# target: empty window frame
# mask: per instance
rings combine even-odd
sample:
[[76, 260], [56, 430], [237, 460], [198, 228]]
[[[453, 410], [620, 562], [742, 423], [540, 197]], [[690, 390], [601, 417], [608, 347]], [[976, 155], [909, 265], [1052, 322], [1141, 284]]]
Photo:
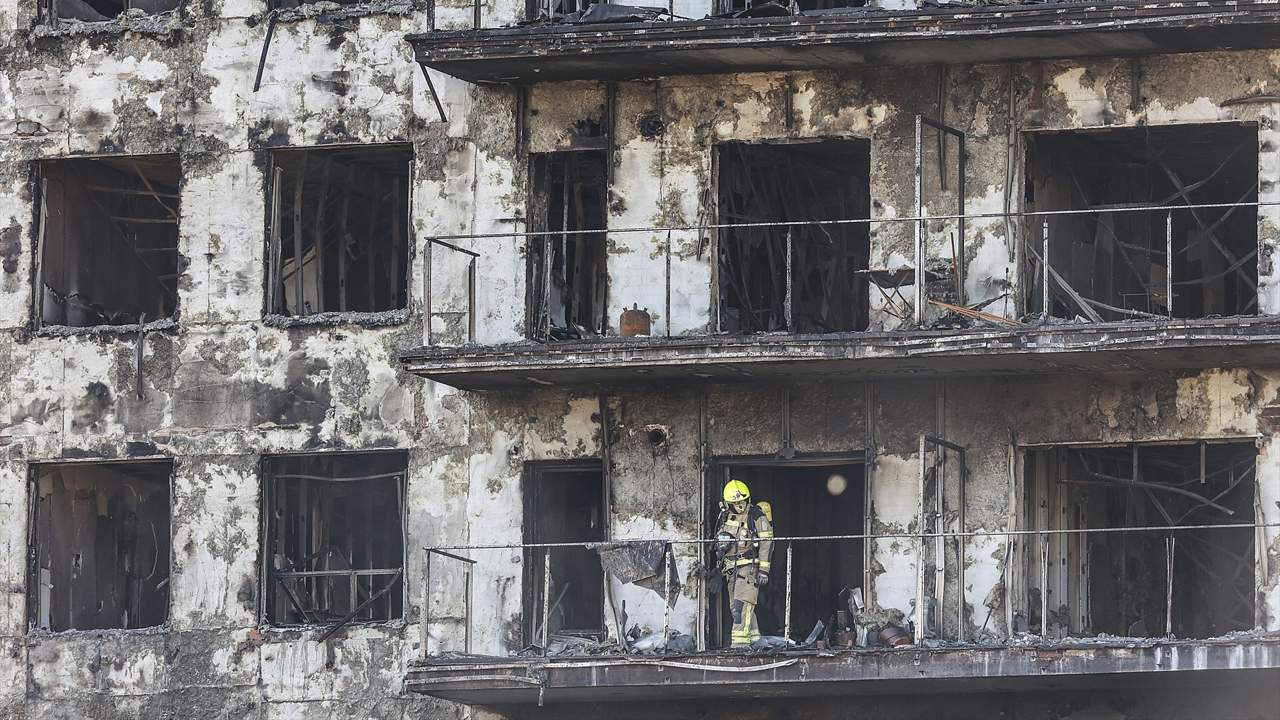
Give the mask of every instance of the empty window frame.
[[39, 291], [36, 296], [36, 316], [41, 324], [83, 327], [102, 325], [133, 325], [142, 321], [173, 317], [177, 309], [180, 163], [177, 154], [40, 161], [35, 165], [42, 200], [39, 209]]
[[268, 313], [277, 315], [302, 316], [328, 312], [378, 312], [406, 308], [409, 265], [409, 207], [412, 149], [408, 144], [276, 150], [272, 155], [269, 256]]
[[271, 625], [328, 624], [343, 622], [376, 622], [402, 618], [404, 545], [403, 519], [407, 453], [388, 452], [274, 456], [263, 458], [264, 492], [264, 576], [265, 620]]
[[170, 482], [173, 467], [170, 461], [40, 464], [32, 466], [31, 560], [28, 603], [31, 626], [49, 631], [146, 628], [164, 624], [168, 616], [170, 564]]
[[[751, 490], [752, 503], [769, 502], [775, 536], [787, 537], [861, 534], [865, 519], [864, 466], [858, 457], [813, 458], [806, 460], [782, 461], [767, 457], [720, 458], [712, 469], [707, 501], [709, 535], [716, 533], [722, 488], [730, 478], [743, 480]], [[829, 634], [823, 637], [835, 641], [842, 619], [847, 629], [854, 623], [848, 616], [848, 591], [863, 586], [864, 549], [862, 540], [804, 541], [793, 543], [791, 630], [801, 641], [821, 619]], [[783, 635], [786, 598], [787, 555], [785, 541], [773, 545], [769, 584], [761, 588], [755, 616], [762, 635]], [[713, 597], [707, 614], [709, 647], [729, 646], [731, 623], [728, 592]], [[714, 564], [713, 549], [708, 545], [704, 562]]]
[[588, 0], [525, 0], [526, 13], [529, 20], [543, 19], [559, 21], [565, 20], [568, 15], [585, 11], [592, 3]]
[[[599, 542], [607, 539], [607, 512], [602, 465], [597, 459], [571, 462], [539, 462], [526, 464], [523, 485], [525, 519], [523, 529], [524, 543], [576, 543]], [[604, 578], [601, 561], [596, 551], [577, 546], [551, 548], [551, 572], [548, 634], [602, 638], [605, 633], [604, 610]], [[540, 643], [545, 569], [545, 548], [530, 548], [525, 550], [524, 571], [525, 588], [523, 610], [526, 645]]]
[[751, 0], [715, 0], [716, 13], [721, 15], [740, 14], [745, 17], [757, 17], [787, 15], [793, 10], [801, 14], [822, 14], [846, 8], [863, 7], [867, 5], [866, 0], [797, 0], [793, 3], [774, 0], [767, 2], [759, 2]]
[[[810, 224], [782, 227], [721, 228], [718, 235], [719, 256], [717, 275], [720, 330], [732, 333], [790, 332], [795, 333], [828, 333], [865, 330], [868, 324], [868, 296], [865, 276], [857, 272], [868, 268], [869, 230], [866, 223], [843, 224]], [[718, 220], [722, 224], [864, 219], [869, 217], [869, 142], [861, 140], [823, 140], [819, 141], [757, 144], [732, 142], [717, 146]]]
[[1037, 133], [1027, 135], [1026, 206], [1032, 211], [1095, 210], [1100, 212], [1032, 218], [1027, 236], [1026, 301], [1030, 312], [1043, 313], [1044, 272], [1038, 258], [1044, 251], [1044, 226], [1047, 219], [1049, 266], [1049, 316], [1109, 321], [1155, 317], [1192, 318], [1256, 314], [1257, 310], [1257, 209], [1251, 206], [1129, 212], [1101, 212], [1123, 207], [1256, 202], [1258, 183], [1258, 137], [1255, 125], [1219, 123]]
[[528, 299], [529, 337], [540, 340], [580, 339], [604, 335], [607, 325], [607, 246], [605, 229], [607, 221], [607, 151], [579, 150], [533, 154], [531, 161], [531, 186], [529, 214], [532, 231], [556, 233], [530, 237]]
[[1079, 637], [1105, 633], [1128, 637], [1160, 637], [1207, 638], [1254, 627], [1254, 477], [1257, 451], [1253, 441], [1080, 448], [1052, 448], [1027, 451], [1025, 457], [1024, 515], [1028, 531], [1242, 524], [1250, 525], [1242, 529], [1224, 528], [1028, 535], [1022, 545], [1024, 578], [1027, 588], [1024, 628], [1052, 637]]
[[43, 11], [51, 18], [58, 20], [77, 20], [87, 22], [103, 22], [112, 20], [124, 14], [139, 11], [146, 15], [154, 15], [175, 10], [181, 5], [180, 0], [45, 0], [42, 4]]

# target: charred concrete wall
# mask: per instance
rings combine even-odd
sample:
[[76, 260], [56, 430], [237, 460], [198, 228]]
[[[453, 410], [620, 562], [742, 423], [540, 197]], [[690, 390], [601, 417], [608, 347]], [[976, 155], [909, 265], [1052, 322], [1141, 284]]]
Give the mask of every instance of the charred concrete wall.
[[[516, 90], [470, 86], [433, 73], [448, 120], [442, 121], [403, 35], [431, 28], [422, 8], [386, 3], [323, 20], [308, 10], [284, 13], [274, 29], [260, 90], [252, 90], [267, 25], [262, 1], [228, 0], [186, 6], [176, 18], [137, 18], [99, 27], [40, 28], [28, 0], [0, 0], [0, 373], [9, 389], [0, 412], [0, 714], [15, 716], [453, 717], [464, 709], [409, 696], [402, 686], [405, 664], [420, 653], [424, 545], [520, 541], [521, 469], [527, 460], [601, 456], [598, 396], [550, 389], [483, 397], [424, 382], [400, 372], [396, 353], [423, 343], [427, 321], [446, 343], [464, 337], [466, 301], [462, 258], [435, 247], [431, 318], [424, 317], [427, 236], [510, 232], [524, 229], [527, 153], [571, 145], [579, 128], [604, 118], [605, 86], [593, 83], [534, 87], [520, 132]], [[911, 124], [915, 112], [936, 115], [970, 134], [970, 210], [1018, 207], [1019, 132], [1032, 128], [1229, 120], [1258, 122], [1260, 197], [1277, 193], [1273, 104], [1223, 105], [1225, 99], [1273, 89], [1279, 71], [1267, 52], [1154, 58], [1142, 61], [1136, 86], [1127, 60], [949, 69], [900, 68], [622, 83], [616, 88], [611, 226], [684, 225], [711, 218], [711, 148], [717, 141], [849, 135], [871, 139], [876, 218], [902, 216], [910, 206]], [[1280, 523], [1275, 407], [1280, 376], [1261, 370], [1161, 376], [798, 384], [792, 391], [793, 442], [801, 452], [870, 450], [875, 529], [910, 530], [914, 518], [918, 434], [932, 429], [971, 448], [970, 526], [994, 531], [1008, 527], [1010, 444], [1259, 436], [1263, 519]], [[322, 645], [317, 631], [259, 627], [261, 454], [408, 448], [406, 619], [350, 630]], [[273, 147], [408, 141], [415, 150], [409, 312], [373, 326], [347, 321], [302, 326], [263, 321], [267, 152]], [[178, 317], [137, 331], [36, 329], [31, 316], [38, 236], [32, 161], [59, 157], [177, 152], [183, 165]], [[173, 457], [171, 595], [168, 624], [149, 631], [33, 633], [27, 623], [28, 470], [31, 462]], [[641, 387], [609, 394], [613, 536], [695, 538], [700, 529], [699, 405], [706, 403], [707, 449], [713, 455], [772, 454], [779, 445], [779, 388], [740, 385], [694, 391]], [[710, 240], [693, 231], [611, 235], [609, 318], [636, 303], [674, 334], [706, 333], [712, 316]], [[521, 241], [459, 241], [480, 253], [476, 332], [481, 343], [522, 338], [525, 258]], [[503, 655], [519, 648], [519, 553], [493, 551], [476, 570], [475, 650]], [[1016, 289], [1016, 236], [994, 223], [981, 226], [965, 260], [973, 297]], [[914, 574], [909, 546], [886, 540], [874, 546], [871, 598], [882, 607], [905, 607]], [[430, 641], [437, 650], [461, 647], [460, 573], [450, 568], [432, 576]], [[968, 603], [976, 609], [999, 579], [1002, 543], [973, 541]], [[1260, 308], [1280, 310], [1272, 208], [1260, 222]], [[907, 231], [880, 226], [872, 236], [872, 265], [889, 265], [910, 255]], [[1280, 621], [1280, 539], [1266, 531], [1272, 574], [1260, 579], [1270, 628]], [[618, 587], [635, 619], [655, 627], [662, 604], [650, 593]], [[436, 27], [466, 27], [472, 6], [454, 2], [435, 7]], [[674, 627], [692, 630], [698, 586], [688, 583], [675, 609]], [[508, 3], [485, 6], [486, 24], [510, 24], [521, 11]], [[645, 430], [656, 424], [668, 430], [669, 442], [654, 448]], [[682, 549], [682, 572], [693, 571], [694, 557]], [[931, 251], [948, 252], [940, 229]], [[661, 282], [670, 266], [670, 307]]]

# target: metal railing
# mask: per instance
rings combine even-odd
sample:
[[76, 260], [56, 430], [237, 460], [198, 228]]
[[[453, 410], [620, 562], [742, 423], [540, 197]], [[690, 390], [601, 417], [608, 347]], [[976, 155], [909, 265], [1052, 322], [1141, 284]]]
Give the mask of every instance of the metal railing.
[[[934, 571], [937, 583], [950, 584], [959, 578], [951, 569], [964, 567], [967, 539], [1000, 538], [1006, 547], [998, 581], [1003, 585], [1003, 603], [1009, 617], [1025, 612], [1027, 630], [1047, 640], [1055, 634], [1051, 625], [1049, 561], [1051, 538], [1080, 536], [1086, 540], [1120, 534], [1157, 534], [1165, 539], [1163, 634], [1143, 636], [1174, 638], [1175, 567], [1179, 534], [1217, 530], [1248, 531], [1255, 534], [1252, 542], [1256, 566], [1257, 553], [1266, 551], [1262, 530], [1280, 527], [1280, 523], [1222, 523], [1218, 524], [1150, 525], [1135, 527], [1038, 528], [987, 531], [971, 530], [912, 532], [858, 533], [832, 535], [780, 536], [774, 538], [775, 547], [780, 546], [786, 558], [782, 636], [792, 642], [793, 616], [794, 560], [798, 547], [806, 544], [911, 540], [916, 551], [911, 561], [919, 589]], [[510, 551], [519, 551], [522, 558], [539, 558], [543, 573], [536, 611], [541, 621], [534, 637], [539, 655], [547, 656], [550, 640], [552, 551], [562, 548], [589, 548], [602, 543], [569, 542], [456, 545], [426, 548], [426, 576], [422, 592], [423, 614], [422, 631], [424, 655], [431, 658], [427, 642], [431, 631], [432, 581], [430, 558], [436, 554], [465, 564], [463, 624], [465, 653], [472, 652], [473, 621], [472, 570], [478, 562], [474, 555], [488, 551], [504, 551], [502, 559], [493, 561], [493, 566], [514, 564]], [[965, 637], [967, 595], [960, 584], [954, 626], [942, 605], [930, 605], [918, 589], [914, 609], [899, 608], [915, 631], [914, 642], [919, 643], [930, 637], [952, 643], [976, 642]], [[683, 546], [698, 548], [700, 559], [690, 567], [701, 568], [706, 555], [705, 546], [718, 542], [712, 539], [674, 538], [608, 540], [608, 545], [663, 543], [666, 567], [677, 567], [680, 561], [674, 549]], [[664, 570], [664, 613], [659, 648], [665, 651], [671, 634], [671, 572]], [[941, 558], [926, 559], [920, 552], [931, 541], [955, 544]], [[1036, 557], [1036, 577], [1025, 576], [1015, 581], [1014, 563]], [[705, 627], [698, 628], [697, 650], [706, 650]], [[699, 604], [708, 603], [704, 586], [698, 592]], [[1069, 602], [1060, 602], [1058, 607], [1072, 609]], [[1013, 628], [1006, 626], [1007, 639], [1014, 634]], [[867, 605], [879, 606], [873, 596]], [[621, 638], [627, 628], [615, 629]], [[1038, 609], [1039, 623], [1032, 619]], [[981, 626], [986, 628], [991, 612]], [[1031, 601], [1038, 590], [1038, 602]], [[513, 573], [518, 580], [522, 570]]]
[[[1164, 258], [1166, 264], [1187, 250], [1175, 248], [1173, 227], [1176, 213], [1191, 213], [1202, 227], [1207, 224], [1196, 212], [1215, 209], [1230, 212], [1243, 208], [1278, 207], [1280, 202], [1230, 202], [1183, 204], [1160, 204], [1010, 212], [928, 214], [917, 197], [917, 213], [908, 216], [819, 220], [639, 226], [582, 230], [539, 230], [440, 235], [427, 239], [428, 245], [440, 245], [469, 256], [467, 286], [468, 343], [475, 343], [476, 289], [476, 265], [484, 254], [452, 244], [463, 240], [470, 243], [507, 241], [516, 246], [531, 239], [605, 233], [610, 236], [642, 234], [664, 236], [664, 316], [667, 337], [671, 335], [672, 263], [686, 261], [672, 254], [670, 233], [698, 233], [700, 246], [706, 240], [705, 235], [723, 230], [762, 228], [788, 229], [819, 226], [890, 225], [909, 223], [915, 235], [915, 267], [867, 268], [868, 283], [880, 288], [886, 302], [882, 309], [909, 326], [921, 326], [927, 305], [1007, 326], [1028, 326], [1024, 322], [978, 310], [1001, 297], [1008, 297], [1015, 311], [1033, 312], [1032, 294], [1039, 294], [1039, 323], [1052, 322], [1054, 297], [1062, 297], [1062, 305], [1077, 308], [1086, 320], [1103, 321], [1095, 310], [1102, 310], [1130, 318], [1173, 319], [1172, 301], [1179, 287], [1215, 281], [1233, 273], [1247, 275], [1245, 264], [1258, 256], [1257, 246], [1248, 252], [1222, 251], [1228, 262], [1224, 271], [1203, 277], [1179, 277], [1169, 270], [1159, 287], [1144, 285], [1147, 296], [1164, 295], [1166, 309], [1159, 313], [1117, 306], [1079, 293], [1045, 260], [1063, 235], [1050, 232], [1050, 220], [1078, 217], [1122, 216], [1135, 213], [1163, 215], [1164, 234], [1160, 247], [1136, 247]], [[929, 230], [930, 223], [951, 224], [961, 235], [970, 222], [993, 221], [1018, 221], [1009, 243], [1023, 249], [1018, 272], [1027, 281], [1020, 286], [1021, 296], [999, 295], [972, 303], [965, 296], [963, 264], [929, 251], [930, 242], [949, 235], [950, 230]], [[929, 298], [929, 271], [919, 272], [936, 258], [952, 263], [956, 305]], [[432, 254], [428, 251], [426, 300], [428, 327], [434, 311], [432, 293]], [[895, 310], [893, 298], [905, 287], [915, 287], [911, 300], [902, 298], [903, 308]], [[897, 282], [878, 286], [870, 275], [892, 273]], [[1257, 294], [1242, 307], [1257, 309]], [[709, 262], [699, 253], [696, 262]], [[434, 342], [428, 329], [428, 345]], [[1256, 291], [1256, 274], [1251, 282]]]

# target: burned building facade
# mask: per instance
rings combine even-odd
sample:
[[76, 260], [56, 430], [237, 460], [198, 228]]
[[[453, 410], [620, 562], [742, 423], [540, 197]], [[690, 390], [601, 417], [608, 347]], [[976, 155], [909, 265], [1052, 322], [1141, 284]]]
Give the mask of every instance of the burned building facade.
[[[663, 8], [506, 2], [172, 3], [0, 0], [0, 467], [0, 717], [747, 717], [1274, 718], [1280, 698], [1280, 140], [1280, 16], [1271, 4], [1247, 2], [972, 5], [680, 2]], [[720, 488], [732, 476], [773, 507], [774, 571], [758, 612], [767, 648], [728, 652], [727, 605], [709, 570]]]

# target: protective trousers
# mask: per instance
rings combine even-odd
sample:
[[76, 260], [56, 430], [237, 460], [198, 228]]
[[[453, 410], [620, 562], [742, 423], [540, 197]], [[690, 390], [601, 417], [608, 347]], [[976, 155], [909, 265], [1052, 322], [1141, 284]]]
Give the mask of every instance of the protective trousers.
[[731, 647], [747, 647], [761, 637], [756, 621], [755, 613], [759, 592], [757, 581], [757, 572], [759, 565], [750, 564], [736, 567], [729, 579], [731, 584], [731, 599], [730, 606], [733, 623], [731, 633]]

